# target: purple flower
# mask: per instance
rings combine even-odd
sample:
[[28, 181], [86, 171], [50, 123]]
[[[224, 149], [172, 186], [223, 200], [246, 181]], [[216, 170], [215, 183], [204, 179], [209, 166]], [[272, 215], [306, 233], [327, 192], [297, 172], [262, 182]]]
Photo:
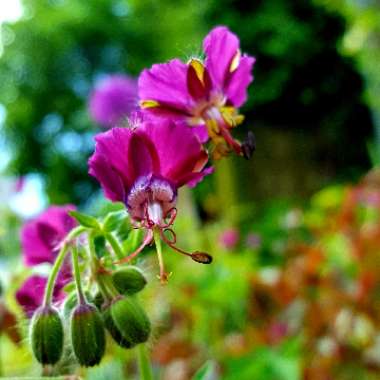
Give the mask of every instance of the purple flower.
[[[89, 173], [99, 181], [107, 197], [111, 200], [124, 202], [136, 227], [146, 229], [146, 234], [142, 246], [135, 252], [126, 258], [126, 262], [136, 256], [146, 245], [151, 243], [153, 239], [153, 232], [157, 231], [163, 241], [177, 251], [183, 251], [174, 246], [175, 240], [175, 234], [170, 228], [176, 216], [176, 201], [178, 188], [184, 185], [194, 186], [206, 175], [211, 173], [211, 168], [205, 168], [208, 158], [207, 153], [189, 127], [166, 120], [155, 123], [145, 122], [135, 129], [119, 128], [114, 128], [97, 136], [95, 152], [89, 161]], [[173, 240], [164, 235], [164, 231], [169, 231]], [[165, 281], [166, 277], [162, 267], [161, 274], [161, 279]]]
[[137, 109], [138, 104], [137, 87], [137, 82], [133, 79], [127, 76], [120, 74], [110, 75], [99, 82], [90, 96], [89, 107], [89, 113], [94, 121], [106, 127], [110, 127], [115, 126], [129, 117], [132, 112]]
[[243, 121], [244, 117], [238, 113], [238, 109], [247, 99], [247, 88], [253, 78], [251, 73], [255, 58], [245, 55], [241, 55], [239, 47], [239, 39], [224, 26], [217, 26], [204, 38], [203, 49], [206, 57], [204, 61], [193, 58], [186, 64], [177, 59], [173, 59], [167, 63], [153, 65], [151, 69], [142, 71], [138, 81], [140, 104], [145, 113], [152, 118], [170, 118], [183, 121], [190, 126], [197, 127], [195, 131], [203, 143], [210, 138], [214, 146], [213, 153], [214, 160], [227, 155], [232, 150], [241, 155], [249, 156], [249, 149], [255, 149], [251, 137], [246, 147], [232, 137], [230, 131]]
[[[44, 263], [53, 264], [60, 248], [60, 245], [70, 230], [76, 226], [76, 221], [68, 213], [76, 208], [72, 205], [67, 205], [65, 206], [51, 206], [36, 218], [26, 223], [21, 230], [21, 244], [24, 261], [26, 266], [35, 266]], [[44, 276], [33, 275], [28, 278], [17, 292], [15, 297], [19, 303], [24, 309], [28, 315], [32, 314], [37, 307], [41, 305], [47, 280]], [[56, 283], [54, 294], [56, 300], [63, 298], [61, 290], [72, 278], [70, 261], [67, 258], [60, 270]]]
[[[15, 296], [18, 303], [20, 304], [28, 318], [31, 318], [35, 310], [41, 305], [43, 301], [44, 293], [47, 282], [47, 278], [42, 276], [37, 275], [33, 275], [28, 277], [17, 291]], [[61, 290], [64, 284], [58, 283], [54, 290], [53, 298], [53, 302], [58, 302], [62, 300], [65, 294]]]
[[30, 266], [34, 266], [43, 263], [48, 263], [53, 264], [59, 249], [60, 244], [70, 230], [76, 226], [75, 219], [68, 214], [69, 211], [75, 210], [75, 206], [70, 205], [64, 206], [52, 206], [47, 209], [37, 217], [25, 223], [21, 231], [21, 243], [25, 265]]

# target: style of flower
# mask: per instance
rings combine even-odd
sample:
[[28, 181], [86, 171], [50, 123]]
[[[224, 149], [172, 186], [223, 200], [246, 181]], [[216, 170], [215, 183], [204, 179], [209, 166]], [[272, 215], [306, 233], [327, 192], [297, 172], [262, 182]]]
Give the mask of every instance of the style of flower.
[[98, 123], [105, 127], [111, 127], [119, 125], [130, 116], [133, 111], [137, 110], [138, 106], [137, 83], [134, 79], [122, 74], [115, 74], [108, 76], [97, 83], [90, 97], [89, 104], [89, 112], [92, 119]]
[[[89, 161], [89, 173], [99, 181], [104, 191], [106, 197], [113, 201], [120, 201], [125, 203], [135, 228], [143, 228], [146, 232], [143, 242], [137, 250], [128, 256], [122, 261], [129, 261], [141, 252], [143, 248], [155, 240], [157, 247], [158, 240], [162, 240], [173, 249], [186, 255], [191, 256], [193, 260], [201, 262], [211, 261], [211, 256], [199, 252], [189, 253], [184, 251], [176, 246], [176, 236], [172, 228], [177, 212], [176, 208], [177, 190], [184, 185], [194, 186], [213, 170], [205, 167], [209, 156], [189, 127], [175, 123], [169, 120], [163, 120], [157, 123], [143, 122], [138, 128], [114, 128], [97, 136], [95, 152]], [[157, 248], [160, 264], [160, 276], [162, 283], [167, 280], [168, 275], [165, 271], [160, 252]]]
[[205, 55], [204, 61], [194, 57], [186, 64], [177, 59], [173, 59], [167, 63], [154, 65], [148, 70], [144, 70], [141, 74], [138, 81], [140, 105], [146, 115], [153, 118], [170, 118], [174, 120], [180, 120], [193, 127], [203, 143], [210, 138], [213, 145], [212, 155], [214, 159], [219, 159], [233, 150], [238, 154], [249, 158], [255, 148], [255, 144], [252, 132], [248, 134], [247, 142], [241, 143], [232, 137], [231, 130], [243, 122], [244, 116], [238, 113], [238, 109], [247, 99], [247, 87], [254, 78], [251, 73], [255, 58], [241, 54], [239, 47], [239, 39], [224, 26], [217, 26], [206, 37], [203, 42], [203, 48]]
[[[53, 264], [60, 248], [62, 242], [70, 230], [76, 226], [76, 221], [68, 213], [76, 208], [72, 205], [66, 205], [64, 206], [52, 206], [47, 209], [41, 214], [32, 220], [28, 221], [23, 227], [21, 231], [21, 240], [22, 252], [25, 265], [31, 267], [44, 263]], [[44, 276], [31, 275], [24, 283], [18, 291], [16, 297], [19, 303], [24, 309], [28, 315], [32, 314], [35, 309], [41, 304], [44, 290], [47, 280]], [[61, 297], [60, 290], [72, 279], [70, 262], [66, 260], [60, 271], [56, 284], [55, 295], [55, 300]]]

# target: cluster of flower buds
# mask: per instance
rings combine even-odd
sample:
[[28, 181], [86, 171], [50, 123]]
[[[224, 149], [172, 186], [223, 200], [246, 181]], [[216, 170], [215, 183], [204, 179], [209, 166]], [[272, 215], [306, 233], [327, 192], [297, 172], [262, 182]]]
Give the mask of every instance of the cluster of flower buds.
[[[104, 284], [109, 280], [106, 293], [97, 292], [93, 297], [89, 292], [75, 291], [68, 295], [60, 310], [51, 304], [43, 305], [36, 310], [30, 323], [30, 341], [35, 358], [43, 365], [54, 365], [60, 360], [64, 352], [65, 331], [69, 330], [70, 342], [70, 347], [77, 361], [81, 366], [90, 367], [99, 364], [105, 353], [106, 343], [106, 330], [119, 346], [129, 349], [147, 341], [150, 335], [151, 325], [147, 314], [136, 298], [136, 294], [144, 288], [147, 282], [145, 276], [139, 268], [131, 266], [116, 270], [113, 274], [102, 274]], [[106, 282], [105, 276], [109, 277]]]

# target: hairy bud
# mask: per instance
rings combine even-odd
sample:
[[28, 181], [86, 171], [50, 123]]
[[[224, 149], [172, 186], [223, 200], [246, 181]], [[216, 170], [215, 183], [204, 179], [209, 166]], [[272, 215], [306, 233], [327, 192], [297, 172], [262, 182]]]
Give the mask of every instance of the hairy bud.
[[[137, 344], [142, 343], [148, 340], [150, 334], [151, 328], [150, 322], [147, 315], [144, 310], [137, 301], [137, 300], [131, 297], [120, 297], [114, 300], [109, 308], [109, 313], [107, 317], [111, 320], [111, 331], [106, 321], [107, 328], [118, 344], [128, 348], [132, 347]], [[116, 337], [119, 339], [115, 339], [115, 331], [116, 333]]]
[[129, 295], [134, 294], [140, 291], [144, 288], [147, 283], [147, 281], [140, 269], [134, 266], [129, 266], [118, 270], [113, 273], [112, 276], [113, 283], [116, 288], [120, 294], [125, 294]]
[[105, 331], [103, 321], [100, 313], [94, 304], [79, 304], [73, 311], [71, 317], [71, 341], [74, 353], [80, 365], [87, 367], [95, 366], [100, 363], [105, 351]]
[[114, 341], [120, 346], [124, 348], [128, 349], [133, 347], [133, 344], [129, 341], [124, 338], [121, 332], [115, 324], [115, 323], [111, 315], [111, 311], [110, 306], [109, 306], [104, 309], [102, 314], [105, 327], [110, 334]]
[[63, 349], [64, 334], [62, 322], [57, 310], [50, 306], [43, 306], [36, 310], [31, 322], [30, 329], [30, 337], [33, 354], [40, 363], [44, 365], [52, 365], [58, 362], [62, 355]]

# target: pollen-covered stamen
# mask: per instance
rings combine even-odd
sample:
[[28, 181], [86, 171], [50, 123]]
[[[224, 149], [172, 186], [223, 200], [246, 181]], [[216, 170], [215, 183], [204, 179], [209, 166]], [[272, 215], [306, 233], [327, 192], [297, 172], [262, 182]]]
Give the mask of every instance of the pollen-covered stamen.
[[242, 115], [237, 114], [236, 109], [232, 107], [219, 106], [221, 107], [213, 107], [207, 110], [204, 115], [208, 131], [209, 136], [215, 147], [214, 159], [218, 159], [228, 154], [232, 148], [238, 155], [243, 155], [240, 142], [233, 138], [229, 130], [242, 122], [244, 118]]
[[[171, 229], [167, 229], [165, 230], [160, 230], [160, 235], [162, 240], [169, 246], [174, 250], [182, 254], [192, 258], [193, 261], [204, 264], [210, 264], [212, 261], [212, 256], [206, 253], [197, 251], [193, 252], [188, 252], [181, 249], [174, 245], [176, 242], [176, 236], [173, 230]], [[172, 241], [168, 239], [165, 235], [165, 231], [170, 231], [172, 235], [173, 239]]]

